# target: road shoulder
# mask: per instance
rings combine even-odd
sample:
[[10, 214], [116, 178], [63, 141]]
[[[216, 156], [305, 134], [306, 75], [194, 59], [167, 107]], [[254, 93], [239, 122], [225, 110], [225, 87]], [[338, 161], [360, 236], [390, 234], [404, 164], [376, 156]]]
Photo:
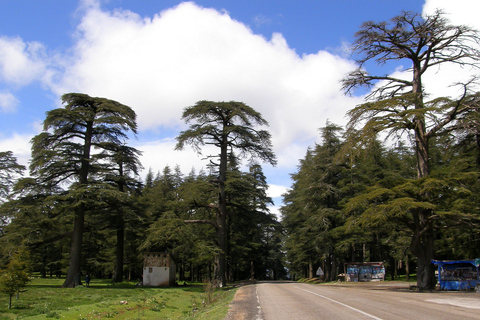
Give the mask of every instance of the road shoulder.
[[255, 284], [248, 284], [240, 287], [237, 291], [233, 300], [230, 304], [229, 311], [225, 319], [226, 320], [244, 320], [261, 319], [260, 310]]

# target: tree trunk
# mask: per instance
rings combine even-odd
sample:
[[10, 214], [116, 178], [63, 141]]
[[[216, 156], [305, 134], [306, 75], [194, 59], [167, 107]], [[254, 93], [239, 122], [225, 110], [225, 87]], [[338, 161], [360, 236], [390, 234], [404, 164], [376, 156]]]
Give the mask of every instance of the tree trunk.
[[[436, 282], [435, 275], [435, 270], [431, 262], [431, 257], [426, 256], [418, 256], [417, 283], [417, 288], [420, 290], [434, 290]], [[433, 253], [432, 256], [433, 258]]]
[[[434, 268], [431, 262], [434, 258], [434, 240], [433, 227], [429, 219], [432, 213], [428, 210], [419, 209], [421, 211], [413, 214], [415, 227], [411, 247], [412, 251], [418, 259], [417, 278], [417, 288], [421, 290], [433, 290], [435, 286], [435, 279]], [[422, 114], [418, 114], [415, 120], [415, 138], [416, 144], [415, 149], [417, 164], [417, 175], [419, 179], [426, 178], [429, 174], [429, 154], [428, 137], [425, 122], [425, 116]], [[421, 80], [420, 66], [414, 63], [414, 75], [412, 91], [417, 94], [415, 102], [415, 108], [419, 110], [424, 108], [423, 97], [423, 88]], [[428, 197], [428, 193], [424, 196]]]
[[[429, 175], [429, 153], [427, 132], [425, 122], [425, 117], [423, 113], [419, 113], [415, 118], [415, 150], [417, 166], [417, 174], [418, 178], [423, 178]], [[424, 109], [423, 94], [423, 87], [421, 79], [420, 64], [414, 63], [414, 68], [412, 91], [416, 96], [414, 101], [415, 109], [420, 110]]]
[[408, 253], [405, 258], [405, 265], [406, 281], [410, 280], [409, 279], [409, 272], [410, 274], [409, 265], [409, 260]]
[[217, 219], [218, 227], [217, 231], [217, 235], [219, 250], [215, 258], [215, 265], [214, 272], [215, 274], [214, 279], [219, 280], [219, 286], [222, 287], [226, 286], [225, 251], [225, 228], [224, 230], [225, 222], [225, 216], [222, 214], [218, 214]]
[[309, 260], [308, 269], [309, 273], [309, 277], [310, 279], [315, 277], [314, 276], [313, 264], [312, 260]]
[[412, 238], [411, 249], [412, 253], [418, 258], [417, 277], [417, 288], [420, 290], [434, 290], [436, 281], [435, 276], [435, 268], [431, 262], [434, 258], [434, 235], [431, 223], [428, 219], [430, 214], [424, 210], [421, 210], [421, 212], [413, 215], [416, 229]]
[[480, 133], [476, 133], [478, 134], [475, 134], [476, 146], [477, 152], [476, 159], [476, 163], [480, 168]]
[[83, 205], [80, 205], [76, 210], [74, 222], [74, 227], [72, 236], [70, 256], [69, 266], [65, 281], [62, 286], [63, 287], [74, 288], [80, 284], [81, 266], [81, 257], [83, 236], [84, 222], [84, 214]]
[[417, 125], [424, 130], [418, 130], [415, 135], [416, 143], [415, 150], [417, 166], [417, 175], [419, 179], [429, 176], [429, 166], [428, 162], [429, 156], [428, 143], [425, 131], [425, 125], [424, 121], [418, 121]]
[[[82, 247], [85, 216], [85, 208], [84, 204], [79, 204], [75, 209], [74, 230], [73, 228], [70, 258], [69, 267], [65, 281], [62, 286], [65, 287], [73, 288], [81, 283], [81, 257]], [[93, 121], [87, 121], [87, 126], [85, 136], [85, 140], [83, 148], [83, 157], [81, 160], [81, 165], [79, 175], [79, 185], [88, 185], [88, 176], [90, 165], [90, 151], [93, 132]]]
[[255, 275], [254, 262], [255, 261], [251, 260], [250, 267], [250, 280], [254, 281], [255, 279]]
[[124, 228], [123, 217], [121, 213], [118, 213], [118, 223], [116, 233], [117, 238], [116, 251], [116, 260], [114, 276], [113, 282], [123, 282], [123, 277], [124, 277], [123, 273], [124, 251]]
[[394, 279], [395, 281], [396, 271], [396, 262], [395, 258], [391, 257], [390, 259], [391, 267], [390, 271], [391, 277], [392, 282]]
[[[124, 263], [124, 255], [125, 227], [124, 216], [121, 208], [117, 209], [116, 224], [116, 260], [113, 282], [123, 282], [124, 275], [123, 271]], [[124, 175], [123, 162], [118, 163], [119, 167], [119, 177], [121, 178], [118, 184], [118, 190], [123, 193], [125, 189]]]
[[[217, 216], [217, 235], [219, 250], [219, 252], [216, 257], [215, 270], [215, 279], [219, 280], [219, 286], [222, 287], [226, 286], [226, 265], [225, 261], [226, 239], [226, 217], [227, 213], [226, 206], [226, 179], [228, 156], [227, 148], [228, 146], [228, 135], [223, 133], [221, 148], [220, 160], [219, 175], [219, 204]], [[222, 127], [226, 128], [226, 124]]]
[[330, 274], [328, 278], [325, 277], [325, 279], [328, 279], [328, 281], [334, 281], [337, 279], [338, 273], [338, 269], [336, 263], [337, 260], [335, 256], [333, 255], [332, 259], [331, 268]]

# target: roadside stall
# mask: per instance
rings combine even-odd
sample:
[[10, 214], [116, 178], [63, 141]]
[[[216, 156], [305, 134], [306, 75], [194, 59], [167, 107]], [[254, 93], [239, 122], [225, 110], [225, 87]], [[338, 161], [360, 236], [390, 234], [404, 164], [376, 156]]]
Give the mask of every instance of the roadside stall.
[[477, 285], [480, 285], [480, 276], [479, 272], [480, 264], [480, 259], [476, 259], [474, 260], [465, 260], [443, 261], [432, 260], [433, 264], [437, 265], [438, 269], [438, 284], [441, 290], [471, 290], [475, 289]]
[[345, 263], [345, 281], [350, 282], [358, 282], [379, 281], [383, 281], [385, 277], [385, 268], [383, 262], [357, 262], [353, 263]]

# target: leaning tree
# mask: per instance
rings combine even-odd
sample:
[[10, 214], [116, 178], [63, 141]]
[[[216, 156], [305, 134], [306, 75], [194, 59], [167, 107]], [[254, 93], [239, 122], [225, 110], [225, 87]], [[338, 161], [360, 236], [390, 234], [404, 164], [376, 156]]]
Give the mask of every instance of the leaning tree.
[[[44, 124], [44, 131], [32, 139], [32, 159], [30, 167], [32, 176], [38, 177], [39, 181], [46, 185], [58, 185], [66, 182], [69, 187], [69, 196], [73, 201], [74, 221], [68, 272], [63, 287], [75, 287], [79, 282], [78, 276], [81, 271], [81, 255], [85, 218], [85, 214], [88, 210], [88, 198], [101, 196], [110, 190], [106, 184], [98, 187], [98, 182], [102, 181], [101, 177], [109, 171], [109, 159], [102, 150], [112, 150], [112, 144], [119, 145], [124, 145], [128, 132], [136, 133], [137, 126], [135, 113], [130, 107], [109, 99], [94, 97], [79, 93], [69, 93], [62, 96], [62, 101], [66, 107], [48, 111]], [[109, 197], [116, 197], [113, 193]]]
[[[388, 22], [365, 22], [356, 34], [356, 39], [352, 46], [352, 52], [360, 57], [357, 61], [358, 68], [346, 76], [342, 81], [344, 90], [348, 93], [359, 87], [373, 88], [366, 97], [366, 102], [349, 111], [349, 129], [361, 125], [363, 135], [374, 134], [385, 130], [391, 135], [403, 131], [413, 132], [417, 169], [417, 175], [419, 179], [428, 177], [430, 173], [429, 158], [429, 140], [443, 131], [451, 129], [456, 119], [462, 114], [478, 107], [478, 101], [472, 101], [471, 82], [463, 84], [464, 92], [456, 99], [442, 98], [427, 100], [428, 92], [423, 82], [425, 74], [429, 71], [438, 71], [442, 65], [453, 64], [477, 69], [480, 58], [478, 33], [470, 27], [451, 25], [440, 10], [425, 18], [414, 12], [405, 12]], [[430, 262], [434, 257], [434, 214], [432, 210], [418, 207], [411, 210], [413, 235], [411, 245], [412, 253], [418, 257], [417, 285], [421, 289], [432, 289], [435, 283], [433, 267]], [[387, 75], [371, 75], [364, 69], [366, 62], [374, 61], [379, 65], [399, 61], [410, 66], [401, 76]], [[451, 79], [458, 84], [459, 80]]]
[[215, 279], [219, 280], [221, 286], [226, 286], [226, 266], [225, 261], [227, 202], [226, 191], [227, 167], [229, 160], [242, 158], [259, 159], [275, 165], [276, 159], [272, 149], [270, 132], [262, 129], [256, 129], [255, 126], [267, 126], [268, 122], [255, 110], [243, 103], [234, 101], [226, 102], [200, 101], [194, 105], [185, 109], [182, 116], [185, 122], [190, 124], [189, 129], [181, 132], [177, 139], [176, 149], [181, 150], [187, 144], [192, 146], [200, 154], [204, 145], [211, 145], [219, 149], [219, 154], [207, 156], [212, 166], [216, 168], [218, 176], [216, 180], [218, 187], [218, 203], [210, 205], [216, 209], [216, 221], [206, 220], [187, 220], [191, 223], [207, 223], [215, 227], [219, 250], [216, 256], [214, 269]]

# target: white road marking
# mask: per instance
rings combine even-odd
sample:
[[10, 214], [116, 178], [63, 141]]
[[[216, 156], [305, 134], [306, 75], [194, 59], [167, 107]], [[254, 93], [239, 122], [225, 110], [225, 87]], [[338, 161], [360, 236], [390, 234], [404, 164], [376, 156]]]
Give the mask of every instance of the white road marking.
[[255, 291], [257, 302], [257, 306], [258, 312], [255, 320], [263, 320], [262, 311], [260, 304], [260, 300], [258, 294], [257, 287], [255, 284]]
[[384, 320], [382, 319], [365, 312], [350, 306], [340, 302], [327, 297], [314, 292], [296, 287], [298, 289], [311, 294], [318, 296], [322, 298], [338, 304], [357, 312], [369, 317], [370, 317], [373, 319], [380, 320]]

